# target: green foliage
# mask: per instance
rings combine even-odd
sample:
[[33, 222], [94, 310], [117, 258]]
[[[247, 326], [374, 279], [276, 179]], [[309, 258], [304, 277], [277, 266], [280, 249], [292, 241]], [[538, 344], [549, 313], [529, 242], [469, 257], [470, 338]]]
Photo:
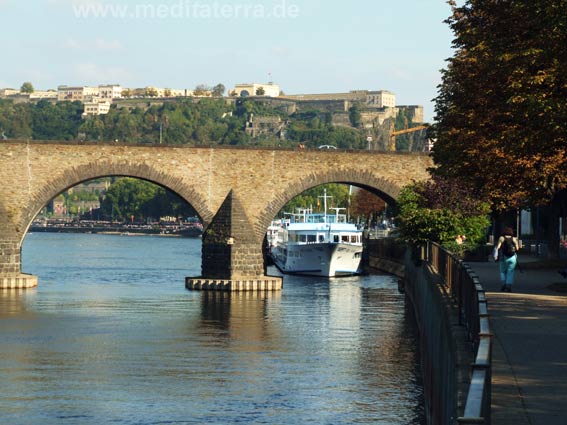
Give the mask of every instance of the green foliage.
[[[395, 119], [394, 128], [396, 131], [406, 129], [409, 125], [409, 121], [404, 108], [400, 108], [398, 114]], [[410, 134], [397, 135], [395, 140], [396, 144], [396, 151], [407, 151], [409, 147], [410, 141]]]
[[[440, 203], [439, 198], [446, 195], [446, 185], [431, 182], [429, 183], [415, 183], [403, 189], [398, 200], [399, 213], [397, 220], [400, 235], [403, 240], [414, 243], [424, 242], [429, 240], [445, 244], [452, 244], [457, 235], [466, 235], [468, 246], [473, 246], [483, 242], [489, 222], [487, 215], [489, 210], [488, 204], [481, 202], [464, 202], [462, 191], [455, 191], [460, 193], [461, 202], [452, 202]], [[474, 195], [472, 191], [467, 195], [467, 200], [475, 200]], [[452, 184], [457, 185], [457, 181]]]
[[344, 127], [333, 126], [331, 122], [331, 114], [318, 111], [304, 111], [302, 112], [293, 114], [289, 120], [290, 124], [287, 133], [287, 139], [296, 144], [301, 143], [310, 148], [316, 148], [321, 145], [332, 145], [342, 149], [365, 149], [366, 145], [366, 139], [364, 133], [355, 129]]
[[105, 125], [103, 120], [98, 116], [91, 116], [86, 119], [79, 127], [79, 132], [85, 135], [86, 140], [93, 141], [99, 141], [103, 138], [105, 130]]
[[23, 93], [30, 94], [34, 92], [34, 87], [31, 82], [24, 82], [21, 87], [20, 89], [21, 93]]
[[[206, 146], [218, 144], [236, 146], [264, 146], [295, 147], [300, 143], [311, 149], [327, 144], [343, 149], [365, 149], [367, 145], [365, 131], [353, 128], [333, 125], [331, 113], [316, 110], [299, 112], [290, 116], [280, 110], [273, 108], [270, 103], [249, 98], [239, 98], [233, 103], [227, 103], [223, 98], [178, 99], [143, 108], [138, 106], [131, 108], [112, 105], [108, 114], [82, 118], [83, 106], [80, 102], [61, 102], [54, 104], [44, 100], [37, 103], [14, 104], [11, 100], [0, 100], [0, 129], [10, 138], [27, 138], [57, 140], [74, 140], [78, 138], [88, 141], [159, 144]], [[280, 138], [279, 134], [263, 134], [254, 138], [246, 133], [246, 124], [252, 114], [256, 117], [280, 117], [285, 124], [285, 139]]]
[[79, 102], [61, 102], [54, 105], [45, 100], [41, 100], [31, 111], [32, 123], [32, 136], [34, 139], [47, 140], [72, 140], [76, 139], [80, 125], [82, 124], [82, 119], [83, 105]]
[[157, 219], [162, 216], [190, 216], [195, 215], [195, 210], [191, 207], [177, 195], [159, 186], [147, 181], [131, 178], [121, 178], [110, 186], [101, 205], [103, 215], [109, 218], [125, 221], [130, 221], [133, 216], [135, 221], [141, 221], [149, 217]]
[[26, 104], [14, 104], [10, 101], [5, 101], [0, 99], [0, 129], [10, 138], [19, 138], [26, 139], [32, 137], [32, 116], [31, 111]]
[[198, 84], [193, 91], [193, 94], [196, 96], [206, 96], [210, 94], [212, 89], [212, 88], [208, 86], [205, 84]]
[[226, 87], [221, 83], [219, 83], [212, 88], [212, 96], [218, 97], [222, 97], [224, 94], [226, 90]]
[[349, 110], [349, 118], [351, 125], [355, 128], [359, 128], [362, 124], [361, 112], [360, 107], [358, 104], [354, 104]]
[[99, 196], [95, 193], [90, 191], [82, 190], [82, 191], [74, 192], [68, 195], [67, 199], [71, 202], [84, 201], [95, 201], [99, 200]]
[[150, 97], [156, 97], [158, 96], [158, 92], [155, 88], [149, 87], [145, 89], [145, 96]]

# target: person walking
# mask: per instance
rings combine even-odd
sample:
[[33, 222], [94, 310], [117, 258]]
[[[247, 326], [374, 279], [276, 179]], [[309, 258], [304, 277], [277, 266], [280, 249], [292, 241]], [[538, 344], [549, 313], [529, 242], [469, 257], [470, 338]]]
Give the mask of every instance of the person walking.
[[493, 254], [494, 260], [499, 263], [500, 281], [502, 285], [501, 291], [505, 291], [512, 292], [512, 286], [514, 282], [515, 272], [517, 264], [517, 253], [520, 247], [517, 239], [513, 235], [513, 229], [510, 227], [505, 227], [502, 234], [499, 238]]

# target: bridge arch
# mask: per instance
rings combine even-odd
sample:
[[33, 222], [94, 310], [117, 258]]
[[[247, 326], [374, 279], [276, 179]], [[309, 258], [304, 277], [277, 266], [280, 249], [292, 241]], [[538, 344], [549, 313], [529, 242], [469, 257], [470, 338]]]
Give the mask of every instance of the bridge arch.
[[84, 181], [105, 176], [128, 176], [153, 182], [174, 192], [193, 206], [203, 221], [208, 231], [203, 239], [202, 274], [213, 283], [218, 279], [237, 280], [247, 278], [262, 278], [263, 262], [261, 245], [270, 222], [290, 199], [308, 189], [327, 183], [352, 184], [378, 194], [391, 203], [396, 200], [402, 187], [410, 182], [430, 179], [427, 169], [433, 164], [430, 156], [382, 152], [360, 151], [283, 150], [267, 148], [239, 149], [225, 147], [151, 146], [65, 142], [19, 141], [15, 140], [0, 144], [0, 169], [3, 183], [0, 187], [0, 287], [6, 287], [21, 275], [21, 242], [34, 217], [48, 201], [66, 189]]
[[318, 186], [331, 183], [350, 184], [370, 191], [381, 197], [389, 204], [395, 203], [399, 195], [402, 188], [398, 185], [386, 177], [382, 177], [368, 171], [346, 170], [329, 170], [331, 171], [309, 175], [296, 181], [277, 193], [269, 203], [266, 208], [260, 216], [255, 231], [259, 241], [263, 241], [267, 229], [272, 221], [285, 205], [295, 197], [307, 190]]
[[177, 194], [192, 206], [203, 221], [205, 227], [211, 220], [214, 215], [209, 209], [204, 199], [190, 186], [177, 177], [166, 174], [147, 164], [143, 163], [134, 164], [126, 162], [104, 161], [98, 161], [71, 167], [51, 177], [49, 181], [31, 195], [28, 206], [22, 211], [20, 229], [24, 229], [21, 236], [21, 243], [34, 218], [49, 201], [64, 191], [83, 182], [103, 177], [117, 176], [137, 178], [157, 184]]

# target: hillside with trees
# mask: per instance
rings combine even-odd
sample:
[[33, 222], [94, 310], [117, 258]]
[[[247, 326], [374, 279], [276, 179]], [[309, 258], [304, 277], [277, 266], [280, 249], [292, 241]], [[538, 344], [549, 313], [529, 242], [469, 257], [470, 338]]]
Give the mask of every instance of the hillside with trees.
[[[34, 103], [16, 103], [11, 100], [0, 100], [0, 131], [9, 139], [59, 140], [76, 140], [88, 142], [108, 142], [202, 146], [217, 145], [281, 147], [296, 147], [299, 143], [310, 149], [322, 145], [332, 145], [342, 149], [368, 149], [367, 139], [369, 130], [360, 125], [361, 106], [353, 106], [350, 113], [351, 126], [333, 124], [332, 112], [317, 110], [300, 111], [290, 114], [267, 103], [250, 98], [226, 99], [217, 97], [180, 99], [155, 103], [135, 100], [119, 105], [113, 104], [108, 114], [82, 118], [83, 106], [80, 102], [52, 102], [45, 100]], [[249, 131], [253, 120], [267, 119], [273, 119], [281, 123], [278, 130], [264, 129], [256, 133]], [[407, 127], [407, 120], [402, 111], [395, 123], [396, 128]], [[401, 137], [398, 142], [400, 148], [406, 150], [411, 145]], [[219, 85], [209, 89], [219, 93], [224, 90], [224, 86]]]

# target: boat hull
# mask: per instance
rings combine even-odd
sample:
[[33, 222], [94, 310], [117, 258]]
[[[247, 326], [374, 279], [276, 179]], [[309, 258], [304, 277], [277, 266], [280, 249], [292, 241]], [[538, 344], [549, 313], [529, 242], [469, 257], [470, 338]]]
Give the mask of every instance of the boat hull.
[[329, 277], [346, 276], [354, 275], [359, 273], [360, 264], [362, 256], [363, 245], [339, 243], [317, 243], [313, 244], [307, 244], [287, 245], [284, 249], [280, 246], [274, 247], [271, 252], [271, 256], [274, 263], [282, 273]]

